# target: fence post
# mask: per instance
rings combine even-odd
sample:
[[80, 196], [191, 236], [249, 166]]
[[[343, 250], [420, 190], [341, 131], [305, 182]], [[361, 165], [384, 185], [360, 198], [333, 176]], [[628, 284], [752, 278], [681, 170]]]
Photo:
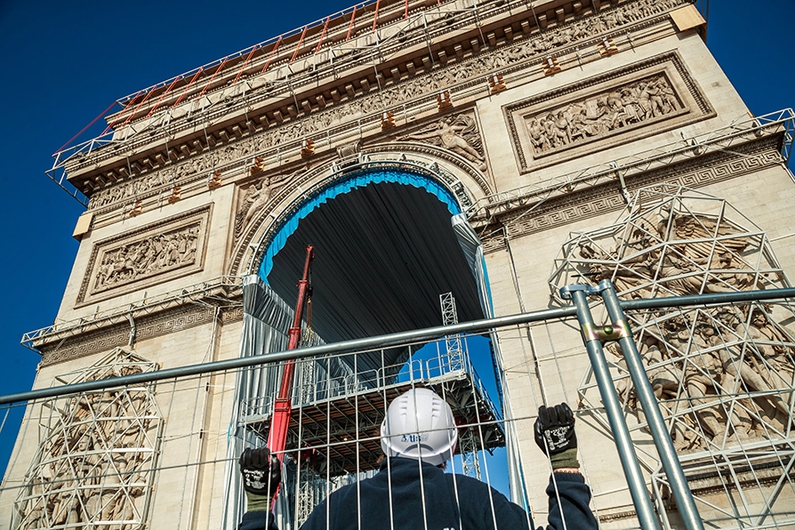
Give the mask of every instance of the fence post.
[[617, 336], [629, 373], [634, 385], [637, 398], [646, 417], [650, 431], [665, 471], [680, 515], [687, 530], [703, 530], [703, 525], [670, 435], [658, 406], [658, 402], [648, 378], [629, 326], [611, 280], [602, 280], [598, 286], [606, 309], [612, 323], [613, 334]]
[[578, 321], [581, 327], [582, 335], [616, 444], [621, 462], [641, 527], [645, 530], [660, 530], [659, 520], [654, 510], [628, 429], [609, 370], [588, 303], [587, 295], [599, 293], [594, 287], [580, 284], [573, 284], [560, 289], [561, 297], [572, 300], [576, 309]]

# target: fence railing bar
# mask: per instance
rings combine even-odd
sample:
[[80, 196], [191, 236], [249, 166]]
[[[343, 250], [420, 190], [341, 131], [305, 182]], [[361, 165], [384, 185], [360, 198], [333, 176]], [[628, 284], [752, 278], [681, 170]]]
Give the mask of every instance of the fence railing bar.
[[[338, 342], [286, 351], [185, 366], [150, 372], [28, 391], [0, 396], [0, 405], [137, 384], [146, 383], [187, 376], [230, 370], [277, 362], [289, 359], [297, 359], [330, 354], [348, 354], [397, 346], [404, 343], [435, 340], [451, 334], [482, 333], [498, 328], [543, 321], [574, 317], [577, 312], [575, 306], [568, 306], [448, 325]], [[625, 310], [636, 310], [778, 299], [795, 298], [795, 288], [745, 291], [733, 293], [719, 293], [623, 301], [619, 304]]]

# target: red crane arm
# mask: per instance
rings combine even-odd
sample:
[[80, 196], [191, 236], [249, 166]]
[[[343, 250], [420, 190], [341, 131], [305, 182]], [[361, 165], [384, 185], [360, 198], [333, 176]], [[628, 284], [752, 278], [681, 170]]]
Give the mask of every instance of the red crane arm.
[[[295, 367], [295, 359], [289, 359], [285, 363], [278, 396], [276, 400], [268, 438], [268, 448], [282, 460], [286, 442], [292, 407], [290, 394], [293, 382]], [[309, 245], [306, 249], [306, 256], [302, 278], [298, 283], [299, 292], [293, 324], [289, 331], [289, 338], [288, 351], [296, 349], [299, 344], [301, 336], [301, 323], [306, 302], [309, 292], [309, 272], [314, 255], [313, 246]]]

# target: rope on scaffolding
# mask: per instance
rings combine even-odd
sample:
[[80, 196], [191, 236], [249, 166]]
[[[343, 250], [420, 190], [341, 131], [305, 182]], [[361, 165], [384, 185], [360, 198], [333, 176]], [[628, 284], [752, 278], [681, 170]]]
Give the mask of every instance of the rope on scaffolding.
[[[122, 127], [126, 126], [132, 119], [143, 104], [145, 104], [154, 92], [154, 88], [153, 90], [148, 91], [146, 95], [142, 100], [133, 110], [127, 117], [123, 123], [122, 122]], [[115, 122], [112, 127], [116, 126]]]
[[380, 0], [377, 0], [376, 3], [374, 18], [372, 29], [372, 32], [375, 32], [378, 20], [379, 10], [380, 4]]
[[206, 85], [202, 91], [199, 95], [199, 99], [203, 96], [212, 84], [213, 81], [221, 70], [222, 70], [228, 60], [228, 57], [225, 57], [221, 63], [215, 71]]
[[280, 35], [269, 56], [263, 68], [260, 72], [261, 75], [267, 70], [281, 43], [283, 39], [283, 35]]
[[[122, 104], [125, 109], [129, 108], [147, 89], [141, 89], [131, 98], [127, 102]], [[100, 136], [104, 135], [118, 124], [118, 119], [116, 122], [110, 123], [105, 128]]]
[[179, 75], [174, 80], [164, 92], [153, 107], [149, 112], [146, 117], [147, 118], [151, 117], [165, 97], [167, 96], [176, 84], [178, 82], [183, 79], [183, 75]]
[[180, 96], [171, 108], [174, 108], [183, 100], [190, 88], [194, 83], [198, 77], [203, 71], [204, 67], [200, 67], [196, 73], [191, 79]]
[[320, 49], [324, 39], [330, 20], [330, 16], [328, 16], [326, 20], [317, 46], [314, 53], [318, 53]]
[[[56, 152], [62, 151], [63, 149], [81, 135], [88, 129], [92, 126], [101, 118], [107, 114], [113, 107], [116, 103], [116, 100], [113, 103], [95, 118], [62, 146]], [[105, 134], [110, 127], [109, 125], [102, 134]]]
[[291, 65], [296, 58], [299, 52], [308, 28], [308, 25], [305, 25], [302, 31], [301, 35], [297, 44], [294, 52], [289, 62]]
[[122, 105], [126, 108], [132, 105], [137, 99], [144, 91], [144, 89], [140, 90], [131, 98], [125, 103]]
[[353, 27], [354, 22], [356, 13], [356, 6], [354, 6], [351, 17], [348, 30], [345, 41], [348, 42], [350, 38]]
[[233, 84], [237, 83], [242, 75], [246, 67], [250, 61], [254, 54], [259, 48], [259, 45], [255, 45], [244, 61], [242, 66], [234, 80]]

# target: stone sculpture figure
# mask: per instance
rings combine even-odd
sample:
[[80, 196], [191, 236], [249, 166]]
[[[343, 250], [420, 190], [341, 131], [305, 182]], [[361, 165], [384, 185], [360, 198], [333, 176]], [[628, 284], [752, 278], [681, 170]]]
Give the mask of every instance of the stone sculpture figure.
[[[795, 321], [791, 308], [781, 303], [769, 307], [753, 304], [712, 308], [684, 308], [636, 317], [629, 315], [647, 373], [679, 451], [697, 451], [741, 444], [765, 438], [775, 440], [792, 425], [791, 401], [795, 380], [795, 340], [787, 322]], [[565, 245], [566, 262], [556, 265], [556, 278], [570, 282], [573, 274], [593, 285], [604, 279], [611, 279], [620, 297], [648, 297], [741, 291], [786, 285], [784, 275], [766, 247], [767, 243], [757, 227], [746, 228], [750, 222], [735, 211], [742, 224], [733, 222], [729, 203], [692, 190], [665, 186], [641, 190], [622, 221], [613, 226], [577, 235]], [[646, 113], [666, 112], [666, 97], [649, 86], [640, 86], [649, 96], [647, 101], [640, 97]], [[615, 384], [627, 407], [645, 422], [628, 379], [618, 379]], [[624, 365], [620, 352], [616, 351], [618, 366]], [[619, 111], [618, 101], [611, 106]]]
[[239, 238], [254, 218], [271, 199], [273, 191], [295, 177], [301, 170], [288, 174], [278, 175], [273, 177], [265, 176], [258, 181], [248, 186], [242, 194], [235, 217], [235, 237]]
[[474, 119], [466, 115], [460, 115], [454, 118], [445, 118], [415, 133], [397, 138], [402, 141], [410, 140], [421, 141], [427, 141], [432, 144], [455, 152], [473, 162], [484, 163], [484, 159], [476, 147], [480, 148], [481, 142], [477, 130]]
[[[147, 494], [150, 487], [156, 436], [153, 430], [158, 424], [158, 416], [149, 390], [137, 388], [91, 392], [68, 398], [56, 398], [51, 405], [55, 413], [51, 417], [52, 424], [43, 426], [45, 435], [27, 477], [31, 486], [21, 493], [15, 511], [18, 517], [13, 527], [27, 530], [64, 526], [70, 528], [83, 526], [106, 530], [138, 530], [145, 524], [140, 517], [143, 503], [136, 500]], [[130, 352], [119, 348], [97, 363], [101, 368], [88, 367], [79, 382], [140, 373], [145, 368], [152, 369], [153, 363], [144, 364]]]
[[648, 120], [676, 112], [681, 106], [676, 97], [674, 89], [663, 73], [619, 87], [533, 115], [525, 117], [525, 122], [534, 152], [539, 153], [564, 147]]

